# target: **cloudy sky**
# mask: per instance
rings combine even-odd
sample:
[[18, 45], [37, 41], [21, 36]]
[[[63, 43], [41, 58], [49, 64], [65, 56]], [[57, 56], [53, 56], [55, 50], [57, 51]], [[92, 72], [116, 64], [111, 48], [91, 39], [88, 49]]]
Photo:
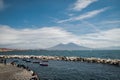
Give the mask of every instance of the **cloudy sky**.
[[33, 49], [46, 48], [54, 46], [60, 43], [66, 44], [69, 43], [75, 43], [82, 46], [93, 48], [115, 47], [120, 47], [120, 15], [119, 17], [120, 11], [120, 0], [0, 0], [0, 47], [3, 48], [12, 48]]

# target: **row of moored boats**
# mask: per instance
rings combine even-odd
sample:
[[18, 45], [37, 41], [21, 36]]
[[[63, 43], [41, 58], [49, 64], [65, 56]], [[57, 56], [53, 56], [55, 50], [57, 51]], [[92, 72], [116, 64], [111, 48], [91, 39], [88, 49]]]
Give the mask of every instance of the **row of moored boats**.
[[40, 66], [48, 66], [48, 60], [35, 61], [32, 61], [28, 59], [22, 59], [22, 61], [35, 63], [36, 64], [40, 64]]

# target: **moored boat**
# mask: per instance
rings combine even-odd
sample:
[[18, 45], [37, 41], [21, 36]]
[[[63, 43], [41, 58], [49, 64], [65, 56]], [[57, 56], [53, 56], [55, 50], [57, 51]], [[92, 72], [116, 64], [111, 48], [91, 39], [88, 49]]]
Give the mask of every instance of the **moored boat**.
[[30, 60], [26, 60], [26, 62], [32, 62]]
[[48, 66], [48, 64], [44, 63], [40, 63], [40, 66]]

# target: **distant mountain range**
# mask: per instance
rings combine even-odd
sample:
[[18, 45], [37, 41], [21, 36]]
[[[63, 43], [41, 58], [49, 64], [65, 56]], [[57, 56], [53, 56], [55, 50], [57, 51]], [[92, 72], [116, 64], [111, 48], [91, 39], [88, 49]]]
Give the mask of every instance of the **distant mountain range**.
[[80, 46], [76, 44], [72, 43], [67, 43], [69, 44], [59, 44], [53, 47], [46, 49], [49, 50], [90, 50], [92, 48], [83, 47], [85, 46]]
[[80, 46], [74, 43], [70, 43], [66, 44], [59, 44], [55, 46], [45, 49], [16, 49], [4, 48], [0, 48], [0, 52], [4, 52], [13, 51], [22, 51], [35, 50], [120, 50], [120, 49], [119, 45], [118, 47], [112, 46], [113, 47], [99, 48], [93, 48], [95, 49], [86, 47], [83, 46]]
[[120, 50], [120, 47], [118, 46], [113, 46], [111, 47], [100, 48], [96, 50]]

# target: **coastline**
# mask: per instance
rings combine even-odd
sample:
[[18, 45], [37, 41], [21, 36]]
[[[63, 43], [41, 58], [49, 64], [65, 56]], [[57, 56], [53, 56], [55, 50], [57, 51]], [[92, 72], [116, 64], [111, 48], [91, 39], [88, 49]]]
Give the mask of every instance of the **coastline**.
[[[6, 64], [0, 63], [0, 80], [30, 80], [35, 77], [36, 77], [38, 76], [33, 76], [33, 73], [32, 72], [34, 71], [30, 70], [32, 71], [28, 71], [28, 70], [21, 67], [22, 68], [18, 67], [16, 66], [18, 65], [13, 64], [15, 65], [8, 63]], [[40, 80], [38, 78], [35, 80]]]
[[107, 64], [116, 66], [120, 66], [120, 59], [105, 59], [92, 57], [88, 58], [81, 57], [77, 57], [73, 56], [74, 57], [60, 56], [42, 56], [28, 55], [0, 55], [0, 58], [18, 58], [25, 59], [23, 58], [32, 59], [39, 59], [43, 60], [41, 59], [50, 60], [58, 60], [71, 61], [78, 61], [82, 62], [95, 63]]

